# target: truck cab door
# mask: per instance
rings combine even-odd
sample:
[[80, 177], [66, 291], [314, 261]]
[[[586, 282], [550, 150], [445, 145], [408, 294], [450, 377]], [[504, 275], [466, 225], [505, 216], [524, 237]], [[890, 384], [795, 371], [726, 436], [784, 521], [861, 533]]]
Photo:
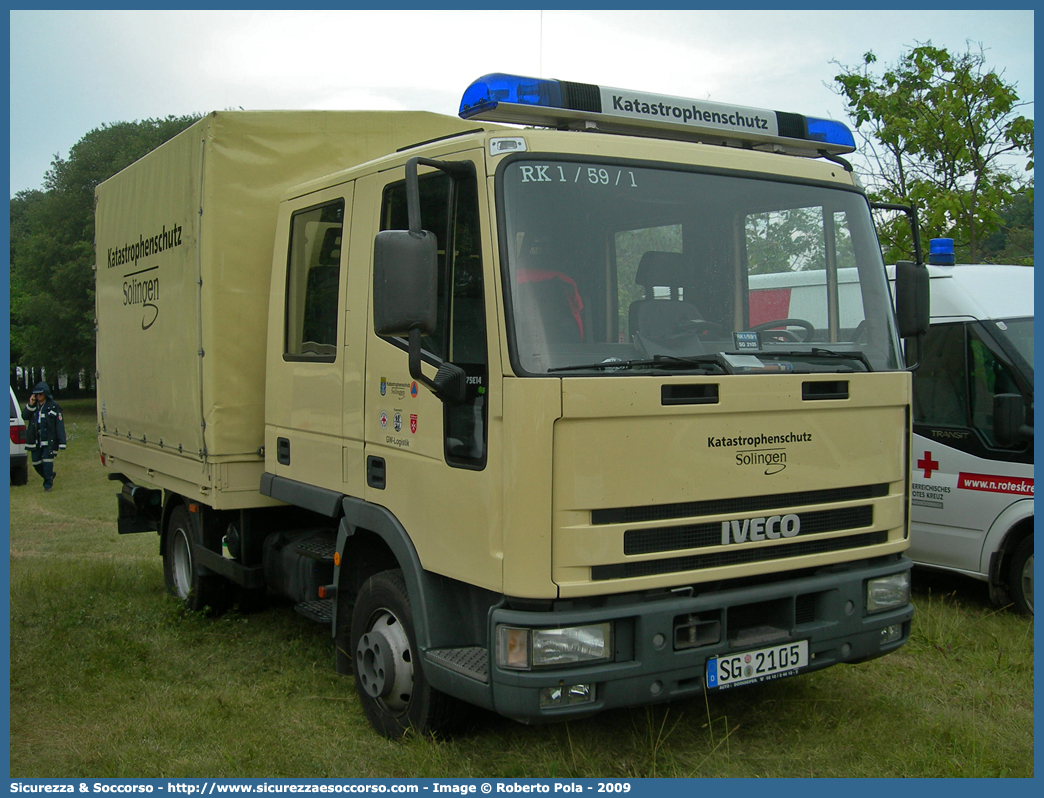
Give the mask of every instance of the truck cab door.
[[[491, 400], [499, 385], [491, 380], [488, 320], [496, 317], [491, 273], [492, 253], [487, 205], [479, 199], [485, 185], [476, 178], [485, 171], [478, 153], [473, 174], [456, 178], [436, 169], [419, 175], [420, 212], [424, 228], [437, 236], [437, 319], [434, 330], [422, 339], [422, 370], [430, 379], [441, 361], [451, 363], [466, 372], [466, 391], [462, 402], [444, 401], [410, 375], [406, 338], [376, 335], [371, 320], [366, 363], [366, 418], [367, 500], [388, 508], [406, 528], [426, 569], [495, 589], [499, 585], [500, 567], [491, 538], [493, 480], [490, 452]], [[378, 230], [408, 230], [405, 172], [402, 168], [381, 173], [375, 196], [378, 208]]]
[[[361, 461], [361, 429], [346, 429], [344, 402], [346, 361], [362, 360], [362, 339], [347, 329], [352, 316], [345, 311], [349, 283], [348, 250], [354, 184], [349, 183], [282, 204], [275, 249], [269, 323], [268, 367], [266, 378], [266, 470], [279, 476], [340, 492], [346, 492], [348, 439], [355, 437], [356, 460]], [[361, 281], [360, 291], [365, 291], [365, 273], [355, 278]]]

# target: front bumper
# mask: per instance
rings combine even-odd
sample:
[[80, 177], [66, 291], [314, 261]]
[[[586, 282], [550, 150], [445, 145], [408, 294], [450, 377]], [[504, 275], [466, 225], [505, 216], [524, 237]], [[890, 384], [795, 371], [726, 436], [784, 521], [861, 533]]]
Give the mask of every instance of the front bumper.
[[[523, 627], [586, 625], [609, 621], [614, 624], [614, 661], [594, 665], [526, 671], [500, 669], [490, 653], [489, 674], [493, 708], [500, 714], [528, 723], [581, 717], [614, 708], [642, 705], [697, 696], [703, 691], [708, 658], [761, 648], [778, 642], [808, 640], [809, 663], [801, 672], [818, 670], [839, 663], [854, 663], [882, 656], [902, 646], [909, 638], [913, 608], [910, 604], [871, 615], [866, 614], [866, 581], [911, 569], [913, 563], [904, 556], [829, 568], [797, 579], [698, 593], [689, 590], [650, 594], [625, 594], [596, 601], [559, 602], [551, 613], [501, 609], [491, 612], [490, 640], [499, 624]], [[541, 692], [548, 688], [567, 689], [574, 685], [589, 685], [592, 700], [577, 704], [541, 706]], [[882, 644], [882, 631], [899, 625], [899, 637]]]

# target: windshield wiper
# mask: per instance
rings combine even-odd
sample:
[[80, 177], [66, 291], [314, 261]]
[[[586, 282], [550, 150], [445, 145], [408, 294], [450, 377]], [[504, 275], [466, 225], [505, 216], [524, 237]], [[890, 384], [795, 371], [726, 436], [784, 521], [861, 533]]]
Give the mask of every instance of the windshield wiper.
[[862, 364], [866, 372], [873, 372], [871, 363], [863, 352], [842, 352], [814, 347], [806, 351], [777, 351], [758, 353], [762, 355], [777, 357], [806, 358], [817, 358], [821, 357], [856, 361]]
[[697, 367], [704, 373], [711, 373], [711, 367], [723, 373], [732, 373], [726, 362], [717, 354], [686, 357], [666, 355], [655, 355], [651, 358], [622, 361], [611, 359], [597, 363], [565, 366], [549, 368], [547, 373], [558, 372], [594, 370], [629, 370], [647, 368], [676, 368]]

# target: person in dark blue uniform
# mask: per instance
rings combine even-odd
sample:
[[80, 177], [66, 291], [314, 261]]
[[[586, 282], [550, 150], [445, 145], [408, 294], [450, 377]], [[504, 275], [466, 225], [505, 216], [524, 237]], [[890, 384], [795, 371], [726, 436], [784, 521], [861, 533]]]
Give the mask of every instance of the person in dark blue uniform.
[[66, 449], [66, 435], [61, 408], [54, 400], [46, 382], [41, 381], [34, 389], [21, 415], [26, 423], [26, 448], [30, 453], [34, 469], [42, 476], [44, 490], [49, 491], [53, 488], [54, 475], [54, 459], [58, 451]]

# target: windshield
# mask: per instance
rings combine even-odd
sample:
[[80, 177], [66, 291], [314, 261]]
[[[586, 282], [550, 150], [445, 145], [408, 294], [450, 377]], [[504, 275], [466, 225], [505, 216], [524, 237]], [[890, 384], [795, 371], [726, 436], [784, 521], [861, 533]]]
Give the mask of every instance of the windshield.
[[513, 359], [517, 370], [526, 374], [562, 373], [624, 374], [652, 370], [690, 368], [713, 372], [798, 371], [862, 371], [900, 368], [883, 263], [865, 198], [856, 192], [798, 183], [603, 162], [545, 158], [508, 162], [501, 168], [502, 236]]
[[1034, 329], [1033, 317], [1024, 318], [997, 320], [988, 323], [992, 328], [993, 334], [1009, 345], [1012, 350], [1024, 361], [1019, 368], [1032, 382], [1034, 369], [1033, 364], [1034, 343], [1033, 339]]

